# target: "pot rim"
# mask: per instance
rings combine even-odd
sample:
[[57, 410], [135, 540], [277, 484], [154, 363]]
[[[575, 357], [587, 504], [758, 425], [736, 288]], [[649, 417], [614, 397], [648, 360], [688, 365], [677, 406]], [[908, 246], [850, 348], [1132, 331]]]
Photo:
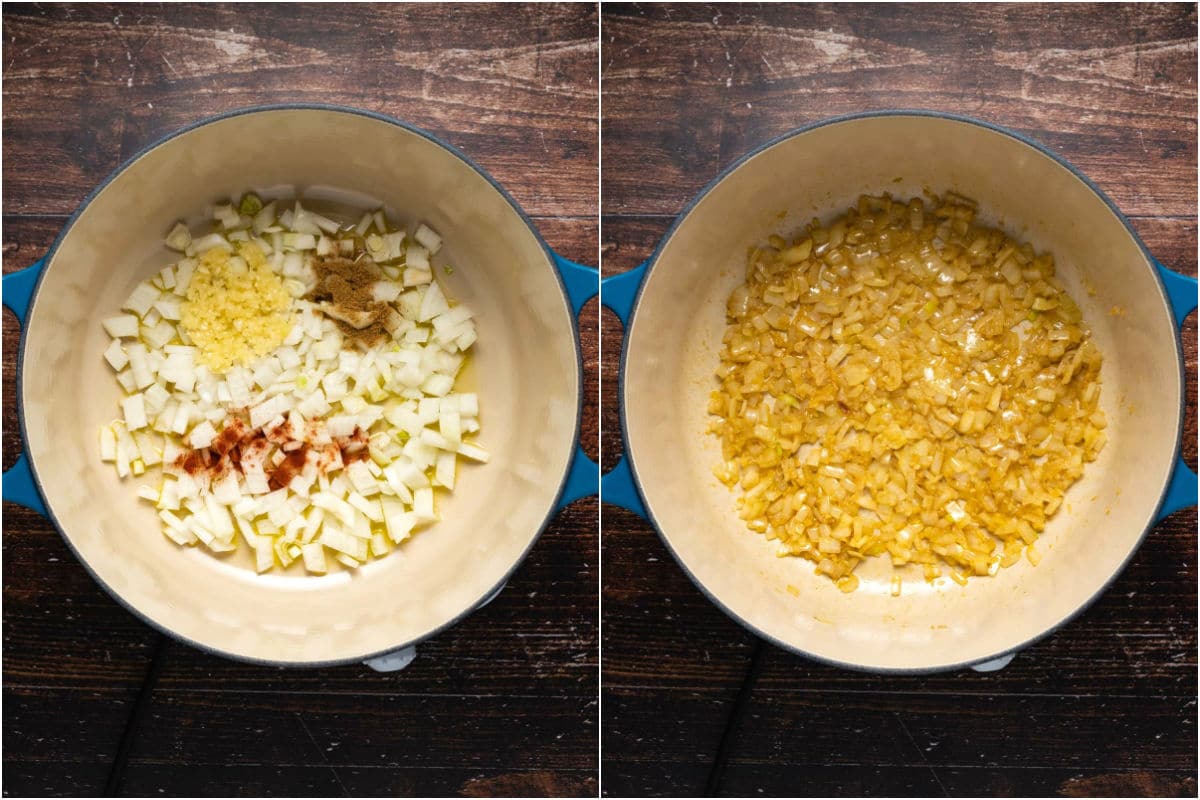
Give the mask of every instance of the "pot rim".
[[[635, 446], [629, 436], [626, 411], [625, 378], [631, 331], [647, 280], [665, 248], [682, 224], [705, 197], [747, 162], [775, 146], [793, 138], [830, 125], [888, 117], [927, 117], [972, 125], [1006, 136], [1030, 147], [1067, 170], [1108, 207], [1140, 250], [1160, 292], [1163, 310], [1176, 330], [1172, 338], [1180, 385], [1186, 384], [1182, 349], [1166, 289], [1153, 257], [1126, 217], [1108, 195], [1068, 160], [1028, 136], [1003, 126], [965, 115], [922, 109], [882, 109], [829, 117], [785, 132], [755, 147], [724, 168], [695, 195], [678, 214], [647, 260], [626, 321], [618, 374], [618, 405], [621, 433], [633, 486], [651, 524], [668, 551], [693, 584], [719, 609], [752, 634], [785, 650], [816, 662], [849, 670], [873, 674], [926, 675], [957, 670], [1012, 656], [1051, 635], [1074, 620], [1095, 603], [1124, 571], [1151, 531], [1160, 522], [1158, 515], [1166, 498], [1171, 476], [1165, 480], [1149, 521], [1124, 559], [1084, 602], [1052, 626], [1027, 638], [1019, 644], [987, 656], [958, 662], [919, 667], [887, 667], [843, 661], [817, 654], [768, 634], [727, 606], [697, 578], [672, 545], [647, 500], [636, 465]], [[1177, 412], [1174, 451], [1177, 455], [1181, 449], [1186, 403], [1186, 394]]]
[[23, 451], [26, 455], [34, 486], [45, 502], [46, 516], [61, 536], [77, 560], [100, 587], [121, 606], [158, 632], [201, 651], [239, 662], [276, 667], [315, 668], [360, 663], [420, 644], [461, 622], [499, 593], [526, 559], [533, 547], [561, 509], [560, 504], [579, 448], [584, 392], [584, 376], [578, 327], [564, 280], [556, 266], [553, 252], [522, 207], [492, 176], [455, 146], [428, 131], [386, 114], [345, 105], [318, 103], [284, 103], [255, 105], [233, 109], [195, 121], [157, 138], [120, 164], [89, 193], [70, 216], [41, 260], [44, 265], [36, 280], [30, 296], [26, 320], [32, 315], [42, 282], [54, 256], [80, 216], [110, 183], [131, 168], [144, 156], [170, 141], [207, 125], [246, 115], [284, 111], [313, 111], [337, 113], [364, 117], [395, 126], [437, 145], [472, 169], [499, 193], [534, 236], [559, 287], [571, 328], [576, 367], [577, 393], [571, 451], [549, 511], [524, 549], [499, 582], [487, 589], [464, 610], [445, 623], [413, 639], [379, 650], [359, 655], [312, 661], [286, 661], [251, 657], [199, 642], [176, 632], [137, 609], [102, 579], [74, 545], [56, 516], [44, 490], [35, 460], [26, 448], [27, 435], [22, 388], [27, 338], [23, 320], [16, 371], [16, 406]]

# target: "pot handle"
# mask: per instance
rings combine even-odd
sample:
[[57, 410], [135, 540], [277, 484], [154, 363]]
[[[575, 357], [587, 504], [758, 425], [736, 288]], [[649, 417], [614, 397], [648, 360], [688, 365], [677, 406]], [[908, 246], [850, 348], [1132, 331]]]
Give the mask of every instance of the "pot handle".
[[[629, 319], [649, 262], [644, 262], [639, 266], [620, 274], [602, 280], [601, 303], [613, 311], [627, 331]], [[633, 478], [628, 459], [623, 456], [613, 469], [601, 477], [601, 500], [633, 512], [646, 520], [648, 516]]]
[[[398, 649], [366, 659], [362, 663], [377, 672], [383, 673], [400, 671], [408, 667], [415, 660], [417, 653], [416, 645], [408, 645]], [[507, 585], [507, 580], [485, 599], [472, 608], [472, 613], [481, 609], [494, 601], [503, 591]]]
[[[584, 304], [599, 292], [600, 286], [598, 271], [593, 268], [573, 262], [551, 251], [554, 264], [562, 279], [571, 303], [573, 315], [578, 316]], [[556, 512], [577, 500], [598, 494], [599, 489], [599, 468], [586, 454], [581, 447], [577, 447]]]
[[[2, 487], [3, 500], [14, 502], [45, 516], [46, 510], [30, 469], [26, 456], [23, 452], [12, 467], [3, 474]], [[24, 327], [30, 301], [35, 287], [45, 264], [45, 258], [24, 269], [3, 276], [2, 284], [3, 304], [13, 312], [21, 326]]]
[[[1158, 262], [1153, 261], [1163, 282], [1175, 319], [1177, 327], [1182, 327], [1185, 319], [1197, 306], [1198, 294], [1198, 286], [1197, 279], [1179, 274], [1168, 269]], [[1177, 463], [1156, 521], [1156, 523], [1178, 510], [1197, 505], [1197, 476], [1180, 457]]]
[[986, 661], [977, 663], [970, 666], [973, 671], [981, 673], [987, 673], [1001, 670], [1008, 666], [1016, 656], [1016, 652], [1014, 652]]

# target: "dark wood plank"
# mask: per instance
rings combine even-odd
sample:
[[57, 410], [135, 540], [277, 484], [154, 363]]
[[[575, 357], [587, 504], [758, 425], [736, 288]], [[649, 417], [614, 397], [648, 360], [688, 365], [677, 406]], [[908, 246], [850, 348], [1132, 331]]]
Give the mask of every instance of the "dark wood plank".
[[1195, 700], [1182, 702], [1177, 698], [1106, 696], [1106, 713], [1100, 713], [1094, 697], [1086, 695], [1057, 697], [974, 694], [957, 695], [953, 707], [936, 695], [922, 692], [851, 692], [795, 690], [756, 691], [730, 767], [788, 763], [798, 765], [933, 766], [961, 766], [1173, 770], [1196, 768]]
[[[382, 111], [423, 127], [461, 148], [509, 189], [557, 252], [580, 263], [597, 262], [596, 169], [598, 152], [596, 8], [582, 4], [499, 6], [57, 5], [5, 5], [4, 272], [22, 268], [45, 252], [70, 212], [108, 171], [159, 136], [205, 116], [257, 103], [328, 102]], [[487, 608], [421, 647], [417, 661], [401, 674], [381, 675], [359, 666], [320, 670], [275, 670], [228, 662], [169, 642], [118, 787], [126, 794], [595, 794], [597, 783], [597, 648], [598, 504], [591, 498], [560, 513], [502, 595]], [[97, 794], [104, 788], [156, 635], [103, 594], [70, 555], [60, 537], [39, 517], [5, 505], [4, 688], [21, 699], [5, 706], [5, 793]], [[20, 453], [13, 393], [18, 326], [4, 313], [4, 464]], [[580, 317], [587, 385], [597, 383], [598, 314], [594, 300]], [[586, 392], [581, 440], [587, 452], [598, 456], [598, 394]], [[70, 747], [71, 724], [94, 730], [87, 749]], [[108, 688], [125, 703], [91, 701], [90, 693]], [[38, 738], [63, 742], [42, 753]]]
[[789, 765], [785, 767], [759, 764], [751, 766], [731, 764], [726, 771], [720, 796], [735, 797], [740, 796], [845, 797], [941, 797], [947, 794], [931, 770], [925, 766], [869, 765]]
[[117, 164], [160, 136], [211, 114], [248, 105], [287, 102], [318, 102], [347, 104], [394, 115], [450, 140], [487, 168], [534, 215], [588, 216], [594, 212], [597, 153], [596, 17], [592, 8], [580, 5], [517, 5], [500, 12], [486, 5], [305, 6], [288, 14], [270, 6], [173, 4], [169, 7], [13, 4], [5, 6], [6, 58], [5, 71], [4, 212], [66, 213]]
[[1195, 797], [1196, 777], [1184, 771], [1155, 770], [1065, 769], [963, 767], [937, 769], [937, 774], [925, 767], [868, 766], [856, 765], [785, 767], [758, 764], [751, 767], [730, 765], [723, 796], [788, 796], [811, 797], [835, 796], [888, 797], [973, 796], [981, 785], [989, 786], [991, 795], [1000, 797], [1095, 796], [1132, 797]]
[[881, 108], [916, 107], [976, 115], [1027, 133], [1064, 154], [1107, 190], [1126, 213], [1195, 216], [1195, 182], [1177, 178], [1195, 166], [1195, 8], [1183, 5], [985, 5], [971, 8], [916, 4], [768, 6], [732, 5], [613, 4], [603, 7], [604, 213], [673, 213], [721, 168], [758, 144], [798, 126], [834, 115]]
[[[769, 647], [740, 725], [728, 730], [738, 686], [748, 673], [748, 642], [728, 652], [731, 625], [685, 580], [649, 526], [631, 514], [604, 507], [604, 725], [603, 792], [614, 795], [700, 792], [707, 784], [722, 729], [731, 738], [717, 791], [726, 795], [1186, 794], [1195, 791], [1196, 512], [1183, 510], [1158, 526], [1125, 573], [1092, 609], [998, 673], [883, 678], [828, 668]], [[1117, 201], [1158, 259], [1185, 274], [1196, 275], [1196, 11], [1186, 5], [981, 5], [605, 4], [602, 8], [602, 248], [605, 276], [631, 268], [647, 257], [685, 203], [722, 168], [759, 143], [800, 125], [834, 115], [884, 107], [920, 107], [976, 115], [1030, 134], [1074, 161]], [[602, 448], [607, 466], [622, 452], [615, 400], [621, 326], [607, 312], [602, 319]], [[1188, 393], [1183, 457], [1196, 465], [1196, 329], [1194, 316], [1183, 331]], [[679, 719], [709, 734], [703, 746], [679, 732]], [[706, 662], [698, 655], [715, 642], [722, 656]], [[983, 743], [980, 748], [945, 749], [949, 741]]]
[[81, 796], [85, 790], [80, 787], [103, 787], [109, 768], [109, 764], [72, 762], [61, 764], [38, 761], [28, 761], [10, 760], [4, 764], [3, 788], [4, 796], [23, 797], [66, 797]]
[[8, 796], [65, 796], [98, 795], [102, 791], [131, 706], [137, 693], [137, 687], [88, 690], [58, 687], [49, 692], [44, 687], [15, 688], [6, 685], [3, 692], [4, 721], [3, 730], [3, 795]]
[[126, 794], [140, 796], [161, 790], [168, 796], [187, 796], [199, 785], [211, 796], [269, 796], [277, 793], [280, 785], [287, 785], [294, 796], [328, 797], [332, 796], [393, 797], [420, 795], [483, 797], [512, 796], [595, 797], [596, 778], [594, 772], [569, 770], [473, 769], [456, 767], [407, 769], [403, 768], [309, 766], [293, 765], [281, 767], [257, 765], [251, 766], [223, 765], [218, 771], [209, 766], [158, 764], [131, 767], [126, 785]]
[[[603, 704], [601, 786], [605, 796], [627, 797], [650, 796], [702, 796], [718, 749], [739, 690], [740, 678], [721, 690], [708, 685], [692, 690], [660, 685], [649, 677], [642, 685], [624, 686], [620, 676], [612, 676], [607, 666], [610, 647], [606, 639], [604, 647], [606, 663], [602, 693]], [[702, 650], [708, 646], [698, 641], [695, 646]]]
[[[596, 746], [580, 733], [595, 729], [595, 697], [541, 694], [531, 688], [529, 693], [436, 695], [418, 691], [368, 695], [333, 693], [322, 695], [268, 692], [156, 692], [131, 757], [131, 767], [184, 762], [191, 765], [315, 765], [446, 769], [583, 769]], [[472, 725], [463, 725], [463, 708], [470, 708]]]

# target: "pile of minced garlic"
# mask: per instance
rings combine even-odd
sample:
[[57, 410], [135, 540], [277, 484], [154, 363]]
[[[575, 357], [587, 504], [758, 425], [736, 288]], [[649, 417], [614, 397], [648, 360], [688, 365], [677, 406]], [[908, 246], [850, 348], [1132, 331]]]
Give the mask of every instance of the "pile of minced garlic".
[[245, 364], [274, 350], [282, 343], [293, 325], [290, 309], [292, 302], [280, 276], [272, 270], [261, 248], [253, 242], [238, 242], [236, 254], [219, 246], [202, 253], [188, 286], [186, 300], [181, 307], [181, 323], [194, 344], [199, 348], [199, 361], [212, 369], [221, 372], [236, 364]]

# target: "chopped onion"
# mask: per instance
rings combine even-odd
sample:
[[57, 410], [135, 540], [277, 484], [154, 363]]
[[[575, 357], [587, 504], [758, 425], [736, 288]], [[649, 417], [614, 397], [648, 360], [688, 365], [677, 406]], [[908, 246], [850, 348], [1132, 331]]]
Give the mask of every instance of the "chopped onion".
[[[168, 246], [187, 255], [137, 286], [122, 307], [129, 312], [103, 320], [111, 340], [103, 355], [128, 395], [121, 400], [122, 420], [100, 428], [100, 454], [122, 477], [162, 465], [162, 480], [137, 491], [160, 512], [164, 534], [181, 546], [200, 544], [217, 553], [232, 550], [237, 531], [253, 551], [260, 573], [301, 559], [310, 574], [326, 572], [325, 547], [347, 568], [384, 555], [421, 525], [437, 521], [434, 490], [452, 490], [457, 482], [457, 458], [486, 461], [487, 453], [463, 439], [479, 430], [477, 396], [452, 392], [467, 347], [475, 341], [476, 327], [469, 308], [451, 305], [433, 278], [430, 256], [441, 248], [441, 237], [422, 224], [409, 242], [403, 230], [390, 230], [382, 211], [364, 215], [357, 230], [388, 277], [373, 286], [373, 300], [389, 305], [383, 324], [393, 341], [362, 353], [343, 348], [343, 337], [328, 310], [301, 298], [316, 279], [310, 261], [315, 255], [354, 254], [356, 233], [298, 204], [277, 215], [276, 206], [247, 193], [239, 205], [221, 203], [211, 210], [219, 230], [196, 236], [180, 222], [168, 235]], [[235, 272], [250, 265], [247, 247], [256, 247], [293, 297], [294, 322], [279, 348], [252, 363], [216, 373], [198, 361], [198, 350], [181, 321], [193, 275], [213, 247], [230, 252], [227, 262]], [[181, 458], [190, 450], [214, 447], [232, 411], [254, 430], [302, 432], [312, 450], [285, 487], [272, 491], [268, 475], [303, 444], [298, 439], [241, 455], [237, 469], [189, 475]], [[357, 437], [367, 435], [361, 457], [342, 459], [341, 443]]]
[[730, 295], [718, 380], [708, 408], [723, 450], [716, 477], [738, 490], [738, 512], [749, 528], [781, 543], [783, 552], [811, 560], [845, 592], [858, 586], [852, 572], [864, 558], [887, 555], [894, 565], [921, 564], [926, 578], [984, 576], [1015, 562], [1061, 505], [1063, 495], [1103, 447], [1104, 413], [1098, 408], [1101, 358], [1077, 307], [1054, 276], [1054, 258], [975, 221], [975, 203], [950, 192], [927, 209], [919, 198], [904, 203], [888, 197], [861, 197], [857, 206], [825, 227], [815, 222], [790, 241], [777, 237], [749, 252], [746, 282]]

